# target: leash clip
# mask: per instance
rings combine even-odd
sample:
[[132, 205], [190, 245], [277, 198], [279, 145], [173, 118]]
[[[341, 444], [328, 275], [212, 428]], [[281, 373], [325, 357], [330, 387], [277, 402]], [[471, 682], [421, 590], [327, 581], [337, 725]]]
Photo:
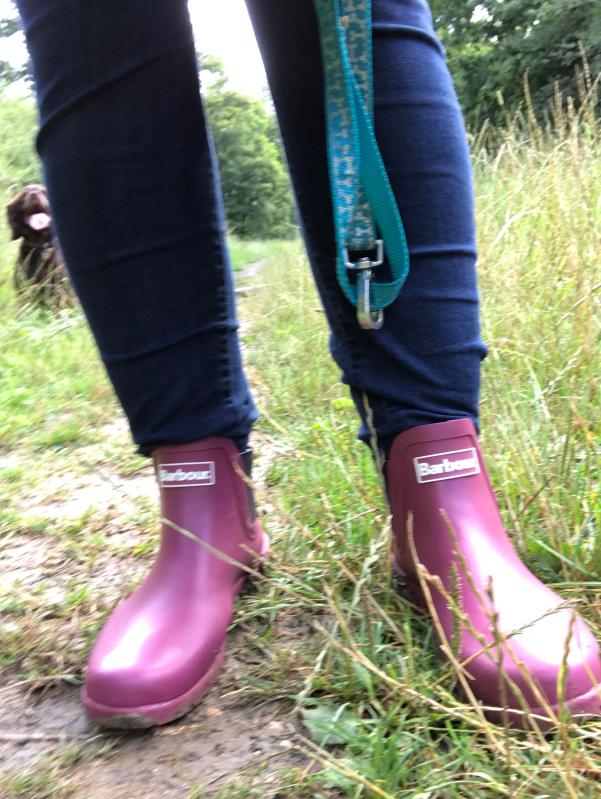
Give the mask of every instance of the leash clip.
[[376, 257], [374, 261], [364, 256], [354, 263], [350, 260], [347, 246], [343, 250], [345, 267], [349, 270], [357, 272], [357, 319], [361, 328], [365, 330], [377, 330], [382, 328], [384, 320], [383, 310], [372, 310], [370, 302], [370, 288], [373, 277], [372, 270], [384, 264], [384, 255], [383, 240], [379, 238], [376, 242]]

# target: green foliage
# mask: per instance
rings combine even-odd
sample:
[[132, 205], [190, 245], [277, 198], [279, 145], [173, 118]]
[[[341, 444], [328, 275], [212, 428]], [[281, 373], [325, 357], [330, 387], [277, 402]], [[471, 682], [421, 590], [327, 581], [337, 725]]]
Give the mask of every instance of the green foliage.
[[0, 194], [5, 195], [28, 183], [41, 182], [41, 169], [34, 145], [37, 123], [37, 115], [34, 100], [28, 97], [11, 97], [5, 92], [0, 91]]
[[281, 240], [271, 239], [267, 240], [245, 239], [240, 239], [231, 235], [228, 238], [228, 248], [232, 269], [236, 272], [251, 266], [253, 269], [258, 269], [258, 265], [267, 257], [271, 257], [278, 252], [282, 245]]
[[549, 112], [556, 92], [579, 99], [591, 91], [592, 79], [601, 72], [601, 4], [596, 0], [451, 0], [431, 0], [431, 7], [438, 32], [447, 50], [447, 56], [462, 106], [469, 126], [476, 129], [487, 119], [494, 124], [503, 123], [522, 103], [524, 97], [523, 84], [526, 76], [534, 110], [539, 116]]
[[0, 19], [0, 38], [10, 37], [16, 33], [19, 29], [19, 20], [15, 17]]
[[282, 154], [278, 128], [274, 115], [262, 102], [242, 95], [229, 89], [223, 63], [217, 56], [199, 53], [200, 73], [206, 99], [205, 104], [219, 164], [222, 190], [228, 227], [240, 239], [267, 239], [292, 237], [296, 230], [293, 201]]
[[209, 88], [212, 92], [223, 90], [227, 83], [227, 78], [223, 61], [218, 56], [197, 52], [197, 60], [200, 65], [200, 76], [201, 84], [207, 92]]
[[[293, 200], [281, 150], [278, 130], [273, 113], [261, 102], [227, 89], [227, 82], [221, 62], [216, 57], [204, 56], [202, 72], [207, 76], [206, 107], [211, 126], [219, 163], [227, 222], [230, 230], [242, 239], [270, 239], [292, 237], [296, 232]], [[37, 123], [35, 103], [31, 97], [11, 97], [5, 89], [0, 92], [0, 192], [4, 198], [25, 184], [41, 181], [41, 169], [34, 145]]]
[[[8, 61], [0, 59], [0, 87], [5, 86], [16, 81], [24, 79], [29, 80], [31, 75], [31, 66], [29, 62], [22, 66], [16, 67]], [[12, 8], [13, 15], [6, 18], [0, 19], [0, 40], [11, 37], [19, 31], [20, 25], [16, 7], [13, 1]]]
[[218, 81], [217, 88], [209, 88], [206, 99], [206, 106], [218, 157], [227, 222], [233, 233], [242, 238], [279, 238], [292, 235], [295, 231], [293, 205], [288, 179], [276, 134], [273, 119], [261, 102], [227, 89]]

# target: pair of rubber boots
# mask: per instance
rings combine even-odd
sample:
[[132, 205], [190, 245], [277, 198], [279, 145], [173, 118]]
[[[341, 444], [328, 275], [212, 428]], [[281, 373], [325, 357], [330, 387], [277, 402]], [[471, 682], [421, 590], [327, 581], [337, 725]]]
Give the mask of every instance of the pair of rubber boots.
[[[601, 715], [601, 660], [598, 646], [584, 622], [523, 565], [504, 531], [472, 422], [464, 419], [415, 427], [395, 437], [386, 466], [387, 489], [393, 517], [395, 570], [432, 613], [444, 653], [454, 661], [464, 687], [492, 719], [520, 725], [529, 712], [553, 722], [562, 710], [583, 717]], [[141, 587], [113, 613], [96, 642], [88, 664], [83, 700], [89, 717], [108, 727], [141, 727], [167, 723], [197, 704], [215, 677], [223, 659], [226, 633], [232, 617], [233, 602], [248, 574], [268, 553], [268, 540], [255, 518], [245, 459], [229, 439], [211, 438], [195, 443], [156, 449], [154, 456], [164, 515], [161, 544], [157, 562]]]

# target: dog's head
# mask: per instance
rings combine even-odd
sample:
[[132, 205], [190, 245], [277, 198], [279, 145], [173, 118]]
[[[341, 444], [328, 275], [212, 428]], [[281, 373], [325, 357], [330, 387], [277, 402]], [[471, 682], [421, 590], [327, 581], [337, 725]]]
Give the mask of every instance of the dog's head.
[[52, 240], [50, 209], [45, 187], [41, 185], [34, 184], [25, 187], [7, 206], [7, 218], [12, 234], [13, 240], [22, 238], [34, 246], [39, 246]]

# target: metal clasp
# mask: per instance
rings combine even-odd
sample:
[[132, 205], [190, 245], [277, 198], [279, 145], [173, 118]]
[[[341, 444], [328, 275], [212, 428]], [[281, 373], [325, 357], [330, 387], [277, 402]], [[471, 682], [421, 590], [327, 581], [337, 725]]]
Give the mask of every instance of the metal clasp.
[[345, 267], [352, 271], [358, 272], [357, 281], [357, 318], [360, 326], [366, 330], [382, 329], [384, 318], [383, 310], [372, 311], [370, 304], [370, 288], [373, 277], [372, 270], [384, 264], [384, 257], [383, 240], [379, 239], [376, 242], [376, 260], [364, 257], [355, 262], [350, 261], [348, 250], [345, 246], [343, 250]]

